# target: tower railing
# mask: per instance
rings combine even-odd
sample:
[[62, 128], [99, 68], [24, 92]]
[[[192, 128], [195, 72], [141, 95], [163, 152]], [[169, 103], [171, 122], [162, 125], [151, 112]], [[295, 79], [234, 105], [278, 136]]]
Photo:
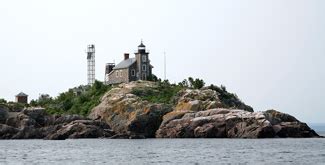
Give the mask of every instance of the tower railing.
[[[150, 50], [147, 50], [146, 48], [145, 53], [150, 53]], [[138, 50], [134, 50], [134, 53], [138, 53], [140, 51]]]

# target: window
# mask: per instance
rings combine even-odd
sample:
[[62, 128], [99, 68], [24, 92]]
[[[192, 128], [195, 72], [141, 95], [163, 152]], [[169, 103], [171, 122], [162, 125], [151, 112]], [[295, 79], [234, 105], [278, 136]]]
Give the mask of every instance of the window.
[[146, 65], [142, 65], [142, 70], [145, 71], [146, 71]]
[[147, 59], [145, 55], [142, 56], [142, 61], [145, 62], [147, 61]]
[[119, 73], [120, 72], [116, 71], [116, 77], [119, 77]]
[[135, 70], [133, 68], [131, 71], [131, 75], [134, 76], [135, 76]]

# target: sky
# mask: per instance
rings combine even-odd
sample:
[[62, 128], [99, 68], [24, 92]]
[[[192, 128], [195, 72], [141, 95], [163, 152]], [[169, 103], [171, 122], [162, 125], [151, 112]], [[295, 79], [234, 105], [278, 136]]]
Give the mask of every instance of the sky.
[[96, 50], [96, 79], [104, 81], [105, 63], [122, 61], [124, 53], [131, 53], [129, 57], [134, 57], [134, 52], [142, 39], [150, 53], [149, 57], [154, 68], [152, 72], [163, 79], [164, 71], [164, 52], [166, 52], [167, 66], [166, 70], [167, 78], [172, 82], [179, 82], [187, 77], [202, 78], [208, 84], [225, 85], [228, 91], [235, 93], [247, 104], [252, 106], [255, 111], [263, 111], [269, 109], [275, 109], [292, 115], [304, 122], [315, 123], [325, 123], [325, 50], [325, 1], [321, 0], [179, 0], [121, 0], [117, 1], [107, 0], [12, 0], [8, 1], [0, 0], [0, 97], [13, 101], [15, 95], [22, 91], [28, 94], [30, 99], [36, 99], [42, 93], [47, 93], [54, 97], [72, 87], [87, 83], [86, 55], [85, 50], [88, 44], [95, 44]]

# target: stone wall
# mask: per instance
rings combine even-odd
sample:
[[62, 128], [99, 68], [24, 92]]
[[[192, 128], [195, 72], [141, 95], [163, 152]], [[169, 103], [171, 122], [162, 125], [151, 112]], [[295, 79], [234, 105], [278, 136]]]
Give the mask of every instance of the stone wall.
[[[128, 70], [129, 74], [129, 78], [128, 76], [129, 81], [134, 81], [138, 80], [137, 74], [138, 70], [137, 67], [137, 63], [133, 63], [129, 68]], [[133, 77], [132, 73], [132, 69], [133, 70], [135, 71], [135, 75]]]
[[129, 70], [130, 69], [127, 68], [123, 69], [113, 70], [111, 74], [109, 75], [109, 79], [108, 83], [111, 84], [121, 83], [125, 82], [128, 83], [129, 81]]

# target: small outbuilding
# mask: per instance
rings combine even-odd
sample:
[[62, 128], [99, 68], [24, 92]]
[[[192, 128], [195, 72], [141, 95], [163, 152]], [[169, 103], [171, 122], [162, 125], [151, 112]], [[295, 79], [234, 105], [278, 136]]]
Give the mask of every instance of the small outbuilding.
[[21, 92], [14, 97], [17, 99], [15, 99], [17, 103], [21, 103], [26, 104], [28, 103], [28, 95], [22, 92]]

